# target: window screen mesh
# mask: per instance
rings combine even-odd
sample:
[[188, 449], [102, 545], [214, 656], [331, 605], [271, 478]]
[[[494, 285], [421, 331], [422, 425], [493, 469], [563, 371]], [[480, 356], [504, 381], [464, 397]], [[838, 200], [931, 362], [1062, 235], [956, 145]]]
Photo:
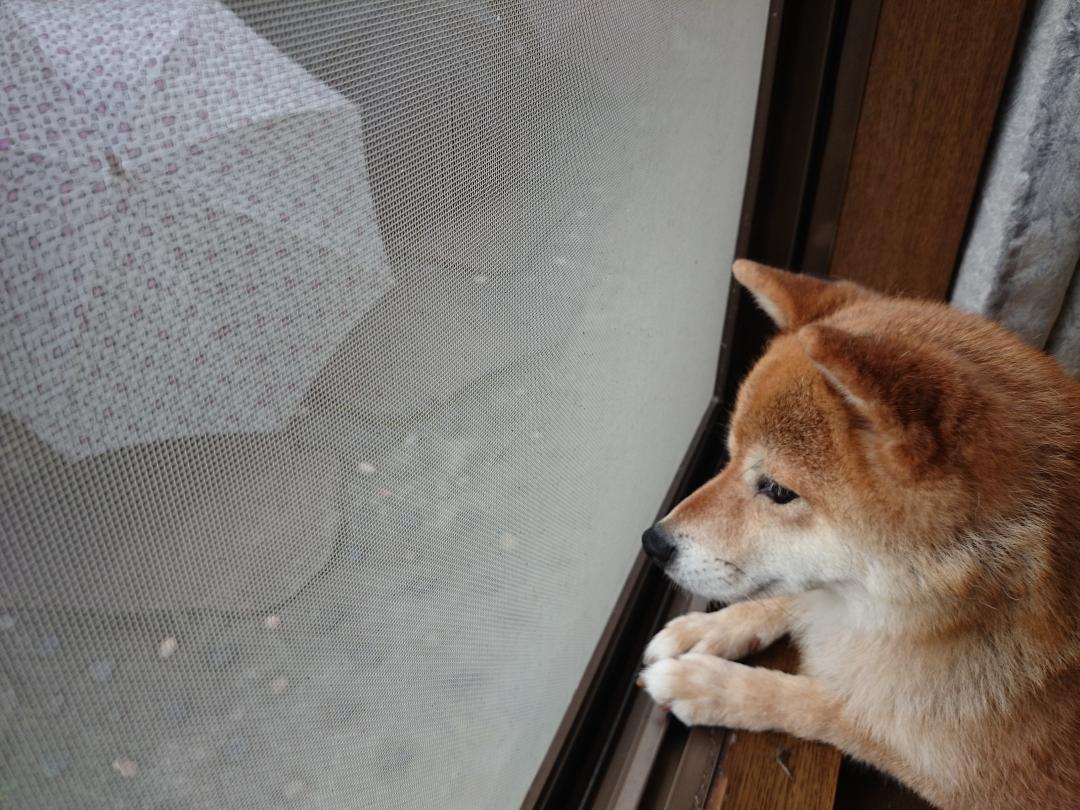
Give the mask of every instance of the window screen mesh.
[[657, 505], [709, 399], [748, 151], [766, 13], [764, 3], [511, 0], [390, 3], [181, 0], [4, 0], [0, 5], [0, 541], [0, 807], [514, 807], [524, 795], [582, 672]]

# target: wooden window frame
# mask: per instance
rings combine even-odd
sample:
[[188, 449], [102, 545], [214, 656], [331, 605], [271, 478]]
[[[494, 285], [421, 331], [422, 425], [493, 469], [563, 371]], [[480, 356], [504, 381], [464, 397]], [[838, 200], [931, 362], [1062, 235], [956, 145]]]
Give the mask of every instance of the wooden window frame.
[[[1028, 0], [988, 0], [979, 4], [946, 4], [931, 0], [771, 0], [759, 92], [736, 254], [821, 276], [851, 279], [877, 289], [934, 298], [946, 297], [961, 251], [984, 162]], [[721, 728], [686, 728], [658, 710], [634, 684], [645, 644], [668, 618], [707, 605], [672, 588], [662, 573], [639, 554], [523, 806], [530, 809], [609, 808], [832, 808], [842, 759], [835, 749], [778, 735], [735, 734]], [[660, 516], [723, 467], [726, 419], [741, 379], [764, 349], [773, 329], [743, 290], [731, 288], [713, 396], [659, 511]], [[758, 663], [789, 670], [797, 663], [792, 648], [782, 645], [758, 657]], [[802, 779], [789, 779], [789, 763], [795, 763]], [[786, 757], [783, 769], [775, 762], [778, 750]]]

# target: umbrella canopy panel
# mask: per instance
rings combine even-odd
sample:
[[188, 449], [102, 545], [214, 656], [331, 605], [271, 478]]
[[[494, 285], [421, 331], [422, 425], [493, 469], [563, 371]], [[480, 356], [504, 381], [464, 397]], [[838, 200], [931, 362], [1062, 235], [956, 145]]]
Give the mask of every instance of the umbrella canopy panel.
[[74, 459], [141, 443], [202, 434], [272, 430], [289, 420], [312, 380], [350, 329], [392, 284], [367, 177], [360, 115], [356, 106], [312, 76], [214, 0], [166, 3], [149, 15], [138, 1], [47, 3], [13, 0], [0, 7], [0, 64], [3, 74], [0, 150], [0, 271], [5, 293], [0, 308], [0, 343], [9, 348], [0, 385], [0, 406], [17, 416], [58, 451]]

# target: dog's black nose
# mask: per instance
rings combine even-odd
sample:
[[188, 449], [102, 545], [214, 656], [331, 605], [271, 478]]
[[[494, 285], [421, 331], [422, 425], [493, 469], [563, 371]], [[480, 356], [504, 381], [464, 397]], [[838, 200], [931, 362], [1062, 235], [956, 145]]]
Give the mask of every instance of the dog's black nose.
[[656, 526], [652, 526], [645, 531], [642, 536], [642, 544], [647, 555], [656, 562], [662, 565], [670, 561], [676, 550], [675, 544]]

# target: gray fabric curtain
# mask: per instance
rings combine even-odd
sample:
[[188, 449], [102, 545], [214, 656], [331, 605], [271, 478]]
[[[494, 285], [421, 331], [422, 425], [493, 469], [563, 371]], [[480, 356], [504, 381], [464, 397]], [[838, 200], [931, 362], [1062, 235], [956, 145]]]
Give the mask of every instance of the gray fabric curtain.
[[983, 190], [959, 270], [952, 301], [958, 307], [994, 318], [1056, 356], [1073, 376], [1080, 376], [1080, 129], [1080, 4], [1074, 0], [1039, 0], [1020, 46], [1018, 67], [1008, 91], [1005, 111], [990, 155]]

